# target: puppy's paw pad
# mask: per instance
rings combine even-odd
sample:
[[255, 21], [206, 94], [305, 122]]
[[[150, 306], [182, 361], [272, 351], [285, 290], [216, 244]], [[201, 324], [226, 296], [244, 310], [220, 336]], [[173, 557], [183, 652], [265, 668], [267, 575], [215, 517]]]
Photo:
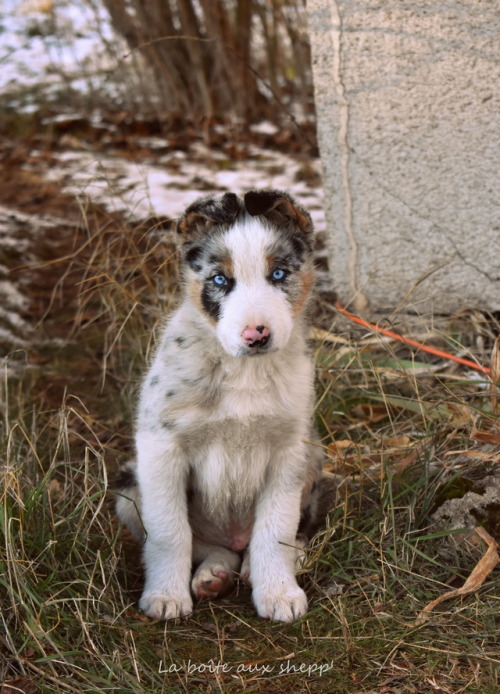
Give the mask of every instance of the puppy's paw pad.
[[229, 591], [233, 584], [232, 574], [224, 569], [217, 567], [206, 567], [197, 572], [194, 577], [192, 583], [192, 590], [195, 596], [199, 599], [214, 599], [225, 595]]
[[144, 593], [140, 599], [139, 606], [145, 613], [149, 617], [153, 619], [161, 619], [165, 620], [185, 618], [191, 614], [193, 609], [192, 600], [189, 595], [180, 597], [167, 595], [156, 593]]
[[305, 615], [307, 611], [307, 599], [304, 591], [297, 586], [274, 593], [257, 594], [253, 596], [255, 606], [260, 617], [271, 619], [272, 621], [287, 622], [291, 622]]

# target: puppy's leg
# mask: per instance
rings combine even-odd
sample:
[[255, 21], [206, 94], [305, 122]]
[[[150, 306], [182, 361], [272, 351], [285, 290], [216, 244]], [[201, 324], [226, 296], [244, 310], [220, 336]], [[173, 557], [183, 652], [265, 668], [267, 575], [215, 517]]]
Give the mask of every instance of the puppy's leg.
[[145, 585], [139, 605], [149, 617], [160, 619], [172, 619], [186, 616], [192, 612], [192, 599], [190, 593], [190, 583], [192, 556], [192, 535], [188, 519], [186, 492], [186, 481], [188, 464], [181, 452], [171, 440], [159, 437], [152, 433], [138, 433], [136, 440], [137, 446], [137, 476], [142, 498], [142, 518], [146, 533], [143, 556], [146, 576]]
[[257, 502], [256, 517], [249, 549], [250, 555], [250, 581], [253, 588], [253, 600], [258, 613], [262, 617], [277, 621], [290, 622], [304, 615], [307, 609], [307, 599], [303, 590], [298, 586], [295, 576], [297, 555], [296, 538], [299, 521], [302, 488], [304, 483], [300, 478], [300, 472], [304, 466], [304, 445], [299, 445], [294, 449], [281, 453], [275, 461], [273, 477]]
[[199, 564], [194, 574], [191, 584], [192, 593], [199, 599], [207, 598], [212, 599], [225, 595], [234, 584], [234, 572], [238, 571], [241, 563], [241, 557], [236, 553], [226, 548], [207, 544], [194, 539], [193, 544], [193, 562]]
[[[296, 571], [300, 570], [306, 562], [307, 556], [306, 548], [308, 543], [306, 538], [299, 534], [296, 538], [294, 545], [295, 551], [295, 567]], [[250, 554], [247, 550], [243, 557], [240, 570], [240, 580], [251, 587], [250, 572]]]
[[135, 462], [131, 461], [121, 468], [115, 482], [116, 494], [116, 511], [120, 520], [130, 531], [137, 541], [142, 542], [144, 538], [144, 529], [141, 516], [141, 499], [136, 477], [136, 466]]

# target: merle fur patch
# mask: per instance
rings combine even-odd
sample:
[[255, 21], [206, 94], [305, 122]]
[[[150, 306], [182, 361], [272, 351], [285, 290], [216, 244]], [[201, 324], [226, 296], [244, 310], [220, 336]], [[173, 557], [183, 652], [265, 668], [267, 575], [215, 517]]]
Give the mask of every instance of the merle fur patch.
[[224, 297], [231, 292], [235, 285], [235, 281], [231, 278], [228, 278], [228, 284], [223, 287], [216, 286], [210, 278], [205, 282], [202, 290], [201, 297], [202, 306], [208, 315], [217, 321], [220, 317], [221, 303]]
[[187, 235], [191, 235], [194, 233], [205, 233], [216, 225], [230, 226], [234, 222], [244, 209], [241, 201], [235, 193], [226, 193], [220, 198], [211, 195], [203, 197], [195, 201], [187, 208], [185, 213], [179, 221], [177, 226], [177, 230], [180, 234]]
[[119, 470], [114, 481], [113, 487], [118, 490], [124, 490], [128, 488], [134, 487], [137, 483], [134, 469], [130, 466], [126, 465]]

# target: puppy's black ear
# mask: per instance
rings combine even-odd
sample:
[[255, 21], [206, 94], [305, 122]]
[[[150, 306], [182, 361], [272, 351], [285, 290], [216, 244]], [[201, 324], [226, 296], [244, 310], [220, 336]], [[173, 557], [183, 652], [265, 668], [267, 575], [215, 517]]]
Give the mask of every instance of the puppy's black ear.
[[298, 205], [294, 199], [286, 191], [272, 190], [253, 190], [246, 193], [244, 197], [245, 208], [251, 216], [262, 215], [268, 218], [279, 226], [291, 222], [298, 226], [304, 232], [311, 232], [313, 228], [311, 217], [305, 209]]
[[178, 233], [189, 236], [195, 233], [205, 233], [215, 225], [228, 225], [234, 222], [241, 210], [241, 202], [237, 196], [233, 193], [226, 193], [220, 199], [213, 196], [206, 196], [195, 201], [187, 208], [184, 214], [179, 220], [177, 226]]

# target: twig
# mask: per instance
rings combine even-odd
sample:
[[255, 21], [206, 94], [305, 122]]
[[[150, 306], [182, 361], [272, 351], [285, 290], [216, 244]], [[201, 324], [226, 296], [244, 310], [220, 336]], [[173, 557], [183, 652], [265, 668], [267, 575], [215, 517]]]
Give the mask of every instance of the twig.
[[427, 620], [431, 611], [442, 602], [457, 596], [466, 595], [479, 589], [500, 560], [498, 553], [498, 543], [482, 526], [475, 529], [476, 534], [488, 545], [487, 551], [475, 567], [462, 587], [444, 593], [424, 607], [417, 618], [414, 626], [418, 626]]

